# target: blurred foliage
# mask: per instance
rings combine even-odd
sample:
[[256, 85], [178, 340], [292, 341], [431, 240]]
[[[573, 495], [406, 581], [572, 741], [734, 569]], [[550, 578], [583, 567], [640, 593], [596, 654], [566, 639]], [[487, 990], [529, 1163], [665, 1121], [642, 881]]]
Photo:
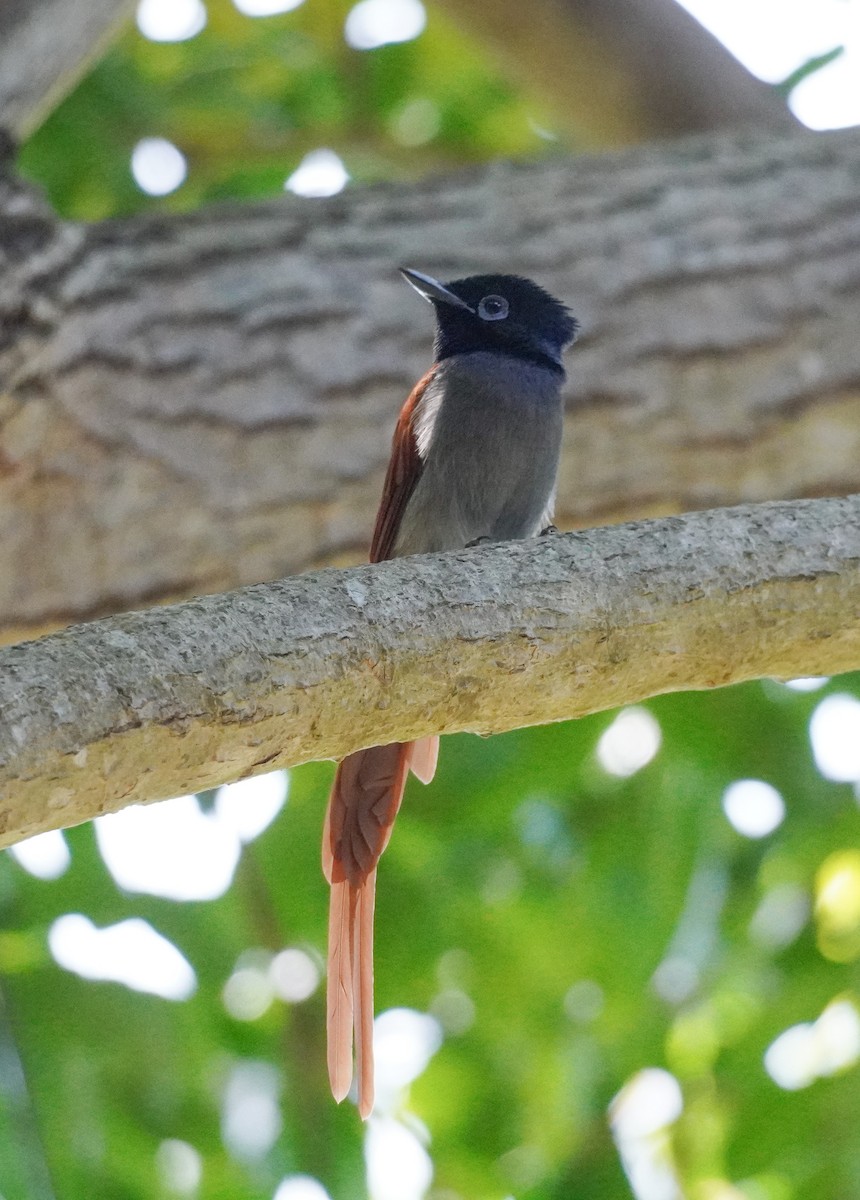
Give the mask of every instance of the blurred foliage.
[[[553, 125], [540, 103], [520, 94], [481, 48], [431, 7], [425, 31], [415, 40], [360, 52], [344, 40], [344, 21], [352, 5], [346, 0], [309, 0], [290, 13], [263, 18], [244, 17], [228, 0], [209, 0], [207, 27], [197, 36], [179, 43], [152, 43], [131, 27], [20, 151], [20, 170], [46, 187], [55, 209], [67, 216], [90, 220], [152, 208], [182, 210], [224, 198], [275, 195], [308, 151], [323, 146], [337, 151], [355, 181], [406, 178], [497, 156], [536, 156], [554, 149], [544, 129]], [[142, 137], [163, 136], [179, 147], [190, 163], [187, 182], [164, 200], [146, 196], [134, 183], [129, 166], [132, 149]]]
[[811, 57], [802, 63], [783, 80], [775, 86], [778, 92], [787, 99], [795, 88], [808, 77], [823, 69], [843, 56], [846, 48], [842, 45], [837, 45], [825, 53]]
[[[809, 715], [829, 691], [860, 695], [860, 676], [833, 680], [826, 690], [803, 694], [771, 681], [707, 693], [661, 697], [647, 706], [660, 723], [663, 745], [652, 762], [626, 779], [605, 772], [594, 750], [613, 713], [485, 740], [464, 736], [444, 740], [439, 776], [429, 790], [411, 783], [379, 880], [376, 1006], [446, 1012], [452, 993], [474, 1004], [474, 1022], [457, 1020], [403, 1105], [427, 1126], [439, 1200], [565, 1200], [629, 1195], [606, 1115], [613, 1097], [638, 1070], [656, 1066], [672, 1072], [681, 1085], [685, 1110], [670, 1131], [665, 1153], [685, 1195], [701, 1200], [842, 1200], [858, 1194], [860, 1071], [852, 1066], [794, 1092], [779, 1089], [763, 1068], [763, 1052], [786, 1027], [814, 1020], [834, 998], [858, 998], [860, 943], [826, 955], [815, 907], [817, 874], [829, 856], [859, 844], [860, 810], [852, 786], [825, 781], [815, 768], [808, 735]], [[204, 1159], [200, 1198], [270, 1198], [284, 1174], [304, 1171], [322, 1180], [335, 1200], [364, 1196], [361, 1124], [351, 1103], [337, 1109], [326, 1090], [323, 988], [301, 1004], [274, 1003], [254, 1021], [228, 1017], [221, 990], [248, 948], [304, 947], [323, 961], [327, 900], [317, 852], [331, 765], [314, 764], [292, 771], [287, 809], [246, 851], [231, 889], [218, 901], [186, 904], [120, 892], [100, 860], [91, 826], [68, 832], [73, 866], [56, 882], [37, 882], [6, 855], [0, 866], [5, 1041], [17, 1045], [26, 1070], [27, 1093], [4, 1071], [1, 1191], [6, 1200], [52, 1193], [14, 1184], [44, 1158], [57, 1196], [152, 1198], [170, 1195], [156, 1169], [156, 1149], [168, 1137], [190, 1143]], [[176, 944], [195, 967], [200, 987], [189, 1001], [174, 1002], [76, 978], [51, 962], [45, 931], [57, 914], [81, 911], [101, 926], [138, 914]], [[228, 1154], [220, 1134], [226, 1076], [243, 1059], [273, 1064], [280, 1077], [283, 1131], [270, 1152], [244, 1163]], [[722, 814], [721, 796], [737, 778], [765, 779], [781, 792], [788, 814], [778, 830], [756, 841], [739, 835]], [[763, 936], [756, 912], [786, 886], [807, 905], [780, 936]], [[672, 1001], [653, 983], [660, 964], [680, 958], [693, 970]]]
[[[436, 1012], [450, 1023], [442, 1046], [404, 1100], [400, 1117], [423, 1121], [430, 1138], [436, 1200], [611, 1200], [631, 1194], [607, 1117], [612, 1098], [642, 1068], [663, 1067], [679, 1081], [685, 1106], [679, 1120], [653, 1142], [666, 1175], [660, 1200], [850, 1200], [860, 1194], [860, 1070], [851, 1066], [795, 1091], [780, 1090], [763, 1068], [763, 1053], [783, 1030], [816, 1019], [836, 997], [857, 1000], [860, 933], [854, 925], [834, 940], [815, 908], [817, 874], [832, 855], [858, 847], [860, 810], [851, 787], [822, 780], [809, 752], [808, 720], [821, 698], [768, 682], [705, 694], [663, 697], [647, 705], [662, 726], [662, 749], [649, 765], [624, 780], [605, 773], [594, 750], [613, 713], [492, 739], [447, 738], [433, 787], [411, 786], [380, 876], [376, 1005]], [[275, 1001], [255, 1021], [234, 1020], [223, 1006], [223, 986], [250, 952], [301, 946], [323, 961], [327, 901], [318, 850], [330, 764], [292, 771], [289, 804], [275, 824], [245, 850], [232, 888], [216, 902], [182, 903], [121, 892], [104, 866], [89, 825], [68, 832], [73, 866], [53, 883], [33, 879], [8, 855], [0, 857], [0, 1195], [5, 1200], [67, 1198], [269, 1200], [283, 1176], [302, 1171], [321, 1179], [335, 1200], [365, 1196], [362, 1129], [352, 1105], [334, 1106], [325, 1079], [323, 992], [297, 1005]], [[343, 42], [346, 1], [309, 2], [283, 16], [249, 20], [225, 0], [210, 0], [205, 32], [187, 42], [153, 45], [130, 28], [20, 152], [21, 169], [45, 185], [58, 211], [84, 220], [137, 211], [189, 209], [216, 198], [274, 196], [309, 149], [332, 147], [356, 181], [401, 178], [496, 156], [551, 154], [552, 116], [514, 89], [484, 52], [431, 8], [426, 32], [411, 42], [359, 53]], [[194, 997], [177, 1003], [74, 976], [52, 961], [46, 933], [57, 916], [80, 911], [101, 927], [138, 915], [178, 946], [198, 975]], [[231, 1154], [222, 1131], [226, 1083], [239, 1064], [268, 1064], [277, 1074], [284, 1128], [271, 1149], [256, 1159]], [[741, 778], [765, 779], [783, 794], [788, 816], [777, 832], [753, 842], [730, 828], [719, 803], [727, 784]], [[142, 194], [129, 172], [131, 150], [143, 136], [166, 136], [187, 155], [190, 176], [177, 193], [159, 200]], [[157, 1162], [166, 1139], [186, 1141], [203, 1159], [199, 1190], [171, 1191]], [[761, 935], [763, 904], [779, 910], [780, 896], [800, 902], [801, 919], [782, 937]], [[834, 680], [828, 690], [860, 694], [860, 677]], [[664, 977], [681, 962], [672, 1001]]]

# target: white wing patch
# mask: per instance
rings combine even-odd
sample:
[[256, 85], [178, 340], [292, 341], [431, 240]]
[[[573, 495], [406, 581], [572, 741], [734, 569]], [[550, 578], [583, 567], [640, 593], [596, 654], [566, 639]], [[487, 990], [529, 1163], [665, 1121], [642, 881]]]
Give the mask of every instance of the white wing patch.
[[426, 460], [432, 441], [436, 422], [443, 397], [443, 388], [438, 374], [430, 383], [417, 403], [413, 420], [413, 426], [418, 454], [422, 460]]

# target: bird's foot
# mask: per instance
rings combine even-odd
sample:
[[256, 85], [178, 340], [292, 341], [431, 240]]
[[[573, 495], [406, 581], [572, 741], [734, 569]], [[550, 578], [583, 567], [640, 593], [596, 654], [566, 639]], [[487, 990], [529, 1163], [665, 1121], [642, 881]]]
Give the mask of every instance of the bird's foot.
[[559, 533], [559, 529], [554, 524], [550, 524], [540, 531], [539, 536], [542, 537]]

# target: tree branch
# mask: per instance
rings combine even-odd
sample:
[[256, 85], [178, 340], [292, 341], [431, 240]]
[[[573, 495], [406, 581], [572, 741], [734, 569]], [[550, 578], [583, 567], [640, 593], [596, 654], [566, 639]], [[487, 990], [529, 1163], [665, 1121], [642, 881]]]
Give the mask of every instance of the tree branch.
[[754, 78], [725, 47], [674, 0], [532, 0], [526, 5], [517, 0], [494, 0], [491, 5], [474, 4], [473, 0], [436, 0], [456, 20], [494, 50], [508, 73], [549, 104], [556, 129], [573, 135], [579, 145], [603, 147], [674, 134], [723, 128], [766, 127], [785, 130], [796, 124], [786, 104], [774, 88]]
[[5, 0], [0, 6], [0, 124], [18, 139], [25, 138], [72, 87], [87, 67], [104, 49], [105, 43], [130, 16], [134, 8], [134, 0]]
[[89, 624], [0, 651], [0, 845], [52, 827], [70, 825], [138, 801], [155, 800], [301, 761], [343, 755], [364, 745], [461, 730], [492, 732], [567, 718], [668, 691], [714, 687], [755, 677], [829, 673], [860, 667], [860, 496], [720, 510], [306, 576]]

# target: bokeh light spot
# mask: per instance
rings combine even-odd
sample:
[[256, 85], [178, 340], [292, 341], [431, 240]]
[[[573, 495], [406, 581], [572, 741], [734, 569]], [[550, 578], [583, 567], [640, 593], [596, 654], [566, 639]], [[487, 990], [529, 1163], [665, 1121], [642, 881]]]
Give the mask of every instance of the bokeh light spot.
[[187, 40], [197, 35], [206, 25], [207, 15], [205, 6], [201, 0], [140, 0], [136, 13], [136, 23], [141, 34], [150, 41], [161, 42], [175, 42]]
[[177, 1139], [166, 1139], [160, 1143], [156, 1152], [156, 1166], [165, 1192], [176, 1195], [193, 1195], [198, 1189], [202, 1180], [202, 1158], [198, 1151], [187, 1142]]
[[196, 990], [196, 975], [187, 960], [173, 944], [140, 918], [133, 918], [99, 929], [83, 914], [65, 914], [54, 921], [48, 932], [49, 948], [56, 962], [62, 967], [87, 979], [120, 983], [131, 989], [173, 1000], [186, 1000]]
[[150, 195], [162, 196], [172, 193], [183, 183], [187, 175], [187, 163], [184, 155], [172, 142], [160, 137], [148, 137], [140, 140], [135, 146], [131, 158], [131, 171], [135, 181], [140, 189]]
[[816, 707], [811, 717], [809, 730], [813, 754], [819, 772], [826, 778], [835, 782], [854, 782], [860, 780], [860, 701], [849, 695], [837, 694], [825, 697]]
[[234, 833], [220, 825], [215, 817], [203, 814], [195, 797], [186, 796], [147, 806], [131, 806], [117, 813], [98, 818], [94, 824], [99, 851], [115, 882], [122, 888], [178, 900], [205, 900], [219, 898], [230, 885], [240, 854], [240, 844]]
[[767, 1049], [764, 1056], [764, 1066], [773, 1081], [784, 1090], [798, 1090], [809, 1085], [816, 1077], [814, 1044], [811, 1024], [803, 1023], [784, 1030]]
[[71, 862], [71, 855], [63, 833], [59, 830], [52, 830], [34, 836], [18, 843], [9, 849], [10, 854], [24, 870], [35, 877], [45, 880], [57, 879], [65, 873]]
[[438, 1021], [430, 1015], [405, 1008], [394, 1008], [377, 1015], [374, 1024], [374, 1051], [376, 1066], [376, 1082], [378, 1097], [378, 1108], [384, 1111], [391, 1104], [396, 1093], [422, 1074], [442, 1043], [442, 1030]]
[[835, 1074], [855, 1064], [860, 1056], [860, 1015], [852, 1002], [845, 998], [833, 1002], [827, 1006], [815, 1024], [819, 1074], [825, 1075]]
[[280, 1076], [274, 1065], [262, 1061], [246, 1060], [236, 1064], [230, 1074], [224, 1091], [221, 1126], [223, 1141], [229, 1152], [239, 1161], [254, 1161], [263, 1158], [275, 1143], [282, 1127], [282, 1118], [279, 1104]]
[[807, 1087], [817, 1079], [835, 1074], [852, 1066], [860, 1059], [860, 1015], [852, 1002], [846, 999], [836, 999], [829, 1004], [814, 1023], [802, 1023], [787, 1029], [774, 1040], [765, 1052], [764, 1063], [766, 1071], [777, 1085], [785, 1090], [797, 1090]]
[[523, 885], [522, 872], [517, 863], [508, 857], [501, 857], [486, 864], [486, 876], [481, 887], [482, 902], [490, 908], [512, 902], [521, 893]]
[[365, 1154], [370, 1200], [422, 1200], [432, 1183], [433, 1169], [431, 1158], [415, 1131], [391, 1117], [383, 1116], [370, 1121], [365, 1140]]
[[361, 0], [350, 11], [345, 21], [344, 35], [348, 45], [359, 50], [370, 50], [389, 44], [406, 42], [418, 37], [424, 30], [426, 23], [426, 10], [420, 0]]
[[809, 677], [799, 677], [785, 681], [785, 686], [791, 690], [804, 693], [818, 690], [826, 685], [829, 681], [829, 677], [825, 676], [811, 676]]
[[269, 972], [275, 992], [284, 1001], [290, 1003], [299, 1003], [309, 998], [320, 984], [320, 970], [317, 964], [309, 954], [298, 948], [288, 948], [277, 954], [270, 964]]
[[344, 188], [350, 177], [342, 161], [334, 151], [326, 148], [320, 148], [307, 154], [296, 169], [285, 182], [284, 188], [298, 195], [310, 198], [325, 198], [336, 194]]
[[680, 1004], [694, 993], [700, 982], [700, 972], [696, 963], [685, 954], [673, 953], [664, 958], [658, 965], [652, 977], [652, 985], [658, 996], [672, 1004]]
[[284, 1178], [279, 1185], [272, 1200], [330, 1200], [330, 1195], [320, 1182], [311, 1176], [303, 1174], [296, 1174]]
[[772, 785], [760, 780], [747, 779], [732, 782], [723, 793], [722, 806], [729, 823], [741, 834], [752, 839], [762, 838], [773, 832], [783, 821], [785, 814], [785, 805], [779, 792]]
[[683, 1200], [675, 1168], [668, 1129], [683, 1112], [683, 1098], [679, 1083], [673, 1075], [661, 1068], [647, 1068], [640, 1071], [627, 1082], [611, 1103], [609, 1113], [611, 1128], [625, 1172], [636, 1200]]
[[281, 810], [287, 799], [289, 779], [288, 772], [275, 771], [253, 777], [220, 787], [216, 792], [214, 804], [215, 814], [221, 824], [232, 829], [240, 840], [245, 843], [252, 841], [268, 827]]
[[439, 993], [433, 1000], [430, 1006], [430, 1013], [440, 1024], [446, 1035], [453, 1036], [462, 1036], [474, 1023], [476, 1010], [473, 1000], [461, 989], [451, 988]]
[[598, 742], [596, 752], [600, 765], [610, 774], [622, 777], [630, 776], [648, 764], [658, 752], [661, 742], [661, 730], [658, 722], [651, 712], [641, 707], [630, 707], [622, 710], [602, 734]]
[[265, 17], [285, 13], [300, 7], [304, 0], [234, 0], [235, 8], [246, 16], [255, 17]]
[[577, 981], [569, 988], [564, 997], [563, 1006], [565, 1013], [570, 1020], [582, 1024], [587, 1024], [597, 1019], [604, 1009], [605, 997], [603, 989], [593, 980], [586, 979]]
[[623, 1138], [639, 1138], [646, 1137], [675, 1122], [683, 1112], [683, 1097], [679, 1083], [673, 1075], [661, 1068], [645, 1068], [634, 1075], [624, 1086], [612, 1102], [610, 1108], [611, 1123], [617, 1135]]
[[441, 127], [441, 116], [438, 104], [428, 97], [414, 97], [404, 103], [391, 119], [390, 128], [393, 136], [400, 144], [408, 147], [424, 145], [438, 135]]
[[232, 1018], [242, 1021], [253, 1021], [259, 1019], [269, 1008], [274, 998], [274, 989], [267, 972], [255, 965], [239, 966], [230, 976], [224, 985], [222, 996], [225, 1009]]
[[806, 924], [810, 915], [810, 902], [806, 891], [798, 885], [786, 883], [774, 886], [765, 893], [750, 922], [750, 933], [753, 939], [761, 945], [774, 949], [781, 949], [794, 941]]
[[514, 1147], [499, 1158], [497, 1165], [499, 1171], [517, 1191], [530, 1191], [536, 1187], [547, 1174], [549, 1167], [545, 1151], [539, 1145], [525, 1144]]

